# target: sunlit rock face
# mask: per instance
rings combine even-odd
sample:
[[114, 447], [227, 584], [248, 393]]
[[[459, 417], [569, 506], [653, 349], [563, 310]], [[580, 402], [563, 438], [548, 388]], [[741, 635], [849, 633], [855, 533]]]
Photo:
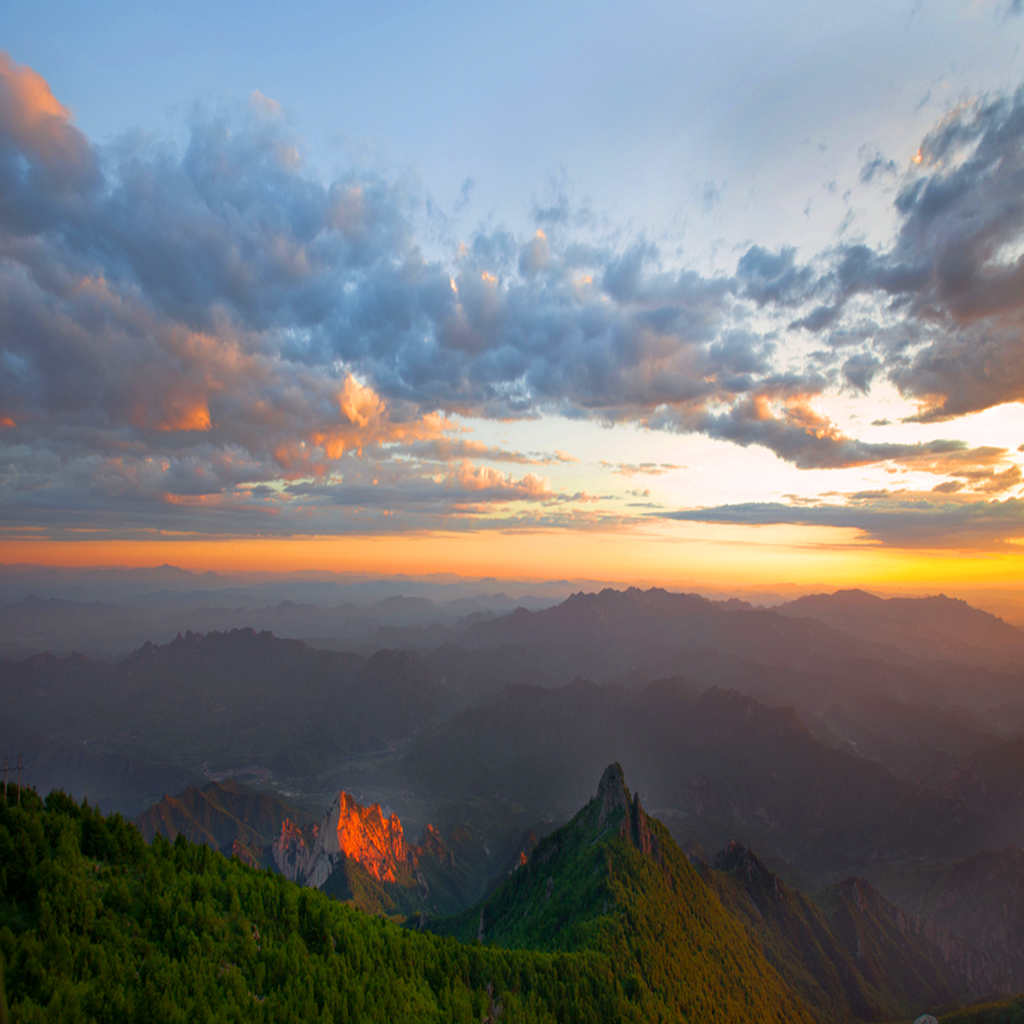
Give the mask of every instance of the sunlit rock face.
[[338, 864], [345, 859], [359, 865], [378, 881], [393, 883], [411, 882], [411, 875], [424, 854], [440, 858], [444, 851], [444, 844], [436, 827], [427, 825], [421, 845], [407, 843], [402, 823], [397, 814], [386, 815], [379, 804], [364, 806], [343, 790], [319, 826], [304, 830], [288, 819], [283, 822], [280, 834], [273, 844], [273, 858], [278, 870], [290, 879], [312, 887], [322, 887]]
[[[315, 874], [315, 865], [318, 855], [319, 826], [314, 826], [310, 829], [308, 838], [299, 825], [286, 817], [282, 823], [280, 833], [272, 845], [272, 853], [274, 862], [279, 871], [289, 879], [311, 885], [316, 884], [308, 880]], [[325, 873], [319, 884], [327, 877]]]
[[396, 814], [385, 816], [380, 804], [364, 807], [357, 802], [343, 790], [321, 829], [323, 851], [330, 855], [339, 853], [358, 863], [380, 881], [396, 882], [398, 870], [405, 866], [412, 866], [413, 856], [406, 842], [402, 823]]

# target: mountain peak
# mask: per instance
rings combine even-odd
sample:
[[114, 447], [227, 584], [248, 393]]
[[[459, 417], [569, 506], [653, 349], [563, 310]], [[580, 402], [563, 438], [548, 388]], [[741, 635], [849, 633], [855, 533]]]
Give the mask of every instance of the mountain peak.
[[625, 782], [624, 772], [619, 762], [614, 762], [605, 769], [598, 784], [597, 798], [600, 802], [599, 824], [603, 826], [613, 815], [620, 811], [629, 812], [630, 795]]
[[649, 820], [637, 793], [631, 795], [627, 786], [621, 764], [614, 762], [607, 767], [602, 775], [595, 798], [599, 805], [598, 816], [598, 828], [603, 829], [621, 814], [619, 835], [646, 855], [657, 854], [657, 845], [652, 835]]
[[289, 879], [311, 887], [323, 888], [337, 868], [356, 865], [376, 882], [408, 887], [413, 885], [415, 872], [424, 858], [438, 860], [446, 855], [446, 847], [436, 827], [428, 824], [418, 845], [407, 839], [402, 821], [396, 813], [387, 811], [378, 803], [364, 805], [346, 791], [341, 790], [319, 825], [303, 830], [286, 819], [272, 851], [277, 868]]
[[592, 950], [610, 956], [629, 990], [630, 1020], [752, 1020], [794, 1023], [812, 1020], [799, 998], [788, 991], [737, 918], [732, 917], [673, 841], [665, 826], [645, 813], [636, 794], [630, 795], [621, 764], [611, 763], [602, 774], [596, 795], [565, 825], [542, 840], [530, 857], [481, 903], [448, 920], [430, 922], [433, 930], [499, 946], [557, 951]]

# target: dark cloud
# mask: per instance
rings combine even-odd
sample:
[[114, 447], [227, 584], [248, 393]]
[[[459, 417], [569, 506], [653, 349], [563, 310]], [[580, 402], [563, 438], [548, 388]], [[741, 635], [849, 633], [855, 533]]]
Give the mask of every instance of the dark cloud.
[[886, 158], [881, 152], [876, 151], [861, 167], [859, 174], [859, 179], [862, 184], [870, 184], [877, 179], [893, 177], [898, 174], [898, 166], [894, 160]]
[[772, 369], [771, 357], [775, 348], [775, 343], [771, 340], [746, 331], [734, 329], [724, 331], [719, 335], [719, 339], [709, 346], [708, 352], [712, 362], [725, 376], [736, 375], [768, 375]]
[[742, 294], [762, 306], [768, 304], [783, 306], [801, 305], [813, 296], [818, 283], [811, 268], [799, 265], [796, 260], [796, 250], [789, 246], [773, 252], [756, 245], [750, 247], [739, 260], [736, 275]]
[[55, 229], [66, 223], [72, 226], [98, 194], [101, 178], [95, 154], [85, 137], [71, 124], [69, 111], [54, 97], [47, 83], [32, 69], [16, 65], [6, 54], [0, 52], [0, 228], [16, 235]]
[[[199, 535], [278, 535], [407, 530], [497, 528], [525, 515], [523, 508], [552, 528], [579, 524], [576, 506], [594, 501], [590, 494], [557, 492], [537, 474], [511, 475], [462, 459], [438, 471], [437, 465], [404, 459], [382, 462], [347, 456], [337, 462], [330, 476], [293, 482], [251, 483], [267, 471], [236, 453], [237, 463], [221, 452], [198, 452], [184, 459], [124, 459], [89, 456], [64, 465], [53, 457], [24, 452], [25, 466], [0, 463], [0, 482], [4, 486], [3, 533], [29, 525], [58, 537], [73, 536], [75, 528], [116, 531], [118, 536], [150, 536], [163, 529]], [[597, 510], [590, 517], [604, 518]]]
[[903, 343], [883, 347], [884, 371], [906, 396], [920, 400], [919, 420], [939, 420], [1024, 398], [1024, 361], [1020, 357], [1020, 340], [1024, 326], [1024, 267], [1019, 250], [1024, 239], [1024, 89], [1012, 96], [981, 101], [954, 110], [923, 141], [918, 154], [918, 169], [894, 200], [901, 226], [894, 247], [880, 252], [862, 244], [842, 247], [834, 254], [831, 270], [821, 279], [832, 291], [832, 300], [796, 323], [817, 331], [838, 320], [851, 297], [872, 294], [888, 301], [887, 317], [905, 328]]
[[796, 390], [796, 382], [788, 389], [766, 390], [741, 399], [724, 412], [701, 412], [687, 420], [684, 427], [702, 432], [711, 437], [745, 446], [759, 445], [768, 449], [780, 458], [804, 469], [838, 468], [914, 458], [924, 455], [936, 455], [965, 448], [960, 442], [941, 440], [917, 444], [869, 443], [845, 436], [826, 418], [814, 411], [805, 395]]
[[839, 317], [841, 311], [840, 307], [833, 305], [818, 305], [807, 314], [795, 320], [789, 325], [792, 330], [802, 328], [816, 333], [833, 325]]
[[661, 513], [663, 517], [681, 521], [747, 525], [791, 525], [841, 527], [858, 530], [878, 543], [906, 548], [961, 547], [1001, 547], [1024, 534], [1024, 501], [1013, 499], [998, 501], [960, 501], [954, 495], [930, 492], [924, 495], [895, 492], [871, 492], [845, 504], [790, 505], [779, 503], [747, 503]]
[[852, 388], [866, 394], [870, 389], [872, 382], [882, 367], [881, 361], [869, 353], [857, 353], [846, 360], [842, 368], [842, 375], [847, 384]]

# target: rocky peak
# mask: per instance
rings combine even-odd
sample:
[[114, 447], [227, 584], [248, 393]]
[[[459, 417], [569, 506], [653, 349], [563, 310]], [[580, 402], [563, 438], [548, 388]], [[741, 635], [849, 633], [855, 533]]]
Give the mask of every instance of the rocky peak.
[[602, 774], [597, 791], [597, 798], [600, 802], [599, 825], [603, 827], [611, 816], [620, 811], [624, 811], [628, 814], [630, 802], [630, 795], [625, 783], [624, 773], [620, 764], [616, 762], [608, 766]]
[[379, 803], [363, 807], [348, 792], [342, 791], [331, 816], [336, 815], [332, 828], [333, 839], [328, 837], [327, 828], [329, 821], [325, 822], [324, 848], [329, 853], [340, 853], [361, 865], [378, 880], [393, 882], [397, 880], [397, 873], [411, 861], [410, 851], [406, 842], [402, 823], [396, 814], [385, 815]]
[[623, 818], [618, 833], [648, 856], [655, 852], [655, 843], [651, 833], [649, 820], [641, 804], [638, 793], [631, 795], [626, 785], [623, 770], [619, 763], [615, 762], [606, 768], [600, 780], [596, 798], [599, 802], [598, 825], [603, 828], [614, 816], [621, 813]]
[[286, 819], [272, 850], [276, 866], [286, 877], [311, 887], [322, 887], [339, 863], [346, 861], [358, 864], [378, 881], [404, 885], [412, 883], [414, 871], [423, 859], [440, 861], [449, 854], [436, 826], [427, 825], [421, 843], [413, 845], [407, 841], [402, 822], [397, 814], [385, 812], [379, 803], [363, 806], [347, 791], [341, 791], [319, 826], [305, 831]]

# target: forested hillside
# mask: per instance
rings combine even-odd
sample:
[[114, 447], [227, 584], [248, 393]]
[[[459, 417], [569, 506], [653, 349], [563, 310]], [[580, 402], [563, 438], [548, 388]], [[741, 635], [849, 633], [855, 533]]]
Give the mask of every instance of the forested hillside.
[[[655, 934], [638, 931], [646, 961], [621, 963], [622, 945], [596, 941], [594, 950], [579, 941], [574, 952], [511, 951], [400, 928], [180, 838], [170, 844], [159, 835], [149, 847], [135, 828], [117, 815], [110, 818], [55, 791], [45, 801], [23, 789], [20, 804], [0, 801], [0, 945], [5, 983], [0, 1006], [15, 1021], [335, 1021], [436, 1021], [599, 1022], [676, 1020], [682, 1001], [701, 1006], [701, 1021], [810, 1021], [772, 973], [714, 974], [706, 991], [659, 946]], [[645, 908], [643, 887], [623, 879], [630, 914], [665, 920], [666, 907]], [[689, 928], [688, 913], [681, 913], [678, 928]]]
[[19, 1021], [288, 1021], [481, 1021], [503, 1008], [507, 1019], [530, 1022], [638, 1020], [609, 958], [599, 954], [509, 953], [415, 932], [363, 913], [269, 873], [258, 871], [180, 838], [171, 844], [159, 837], [148, 847], [134, 826], [53, 793], [44, 801], [25, 789], [20, 807], [0, 802], [0, 942], [6, 990], [1, 1003], [9, 1019]]

